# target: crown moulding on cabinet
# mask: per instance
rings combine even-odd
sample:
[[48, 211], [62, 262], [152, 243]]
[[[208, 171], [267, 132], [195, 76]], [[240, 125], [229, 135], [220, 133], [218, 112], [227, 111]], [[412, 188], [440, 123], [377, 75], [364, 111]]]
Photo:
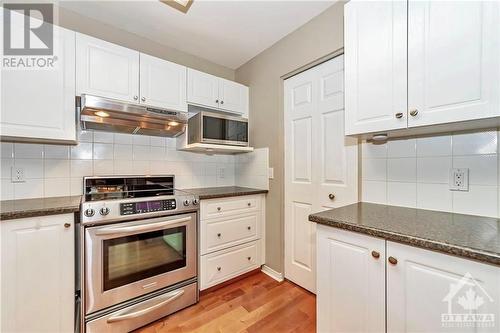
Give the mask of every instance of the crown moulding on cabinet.
[[193, 0], [160, 0], [160, 2], [161, 2], [184, 13], [187, 13], [191, 6], [193, 2]]

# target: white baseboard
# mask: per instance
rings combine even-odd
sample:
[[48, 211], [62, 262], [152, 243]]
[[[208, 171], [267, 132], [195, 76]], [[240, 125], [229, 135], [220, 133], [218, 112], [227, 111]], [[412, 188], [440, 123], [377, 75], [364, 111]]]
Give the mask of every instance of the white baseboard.
[[262, 265], [261, 270], [263, 273], [269, 276], [279, 282], [280, 282], [284, 281], [284, 277], [283, 274], [276, 271], [272, 269], [266, 265]]

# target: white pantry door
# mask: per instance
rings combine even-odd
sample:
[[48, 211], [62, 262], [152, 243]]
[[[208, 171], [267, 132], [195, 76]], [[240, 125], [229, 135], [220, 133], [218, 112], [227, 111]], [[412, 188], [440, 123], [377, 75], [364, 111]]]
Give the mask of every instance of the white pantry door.
[[286, 80], [284, 84], [285, 130], [285, 277], [312, 292], [316, 292], [316, 225], [308, 220], [309, 214], [333, 207], [337, 207], [357, 202], [357, 140], [344, 137], [344, 112], [343, 55], [335, 58]]

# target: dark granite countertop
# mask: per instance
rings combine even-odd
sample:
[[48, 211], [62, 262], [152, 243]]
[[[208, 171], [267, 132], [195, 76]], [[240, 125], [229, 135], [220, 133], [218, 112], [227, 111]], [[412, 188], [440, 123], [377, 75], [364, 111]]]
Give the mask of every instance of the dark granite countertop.
[[[0, 201], [0, 221], [39, 216], [61, 214], [79, 212], [80, 206], [81, 196], [68, 196], [66, 197], [40, 198], [34, 199], [25, 199], [4, 201]], [[254, 194], [267, 193], [267, 190], [263, 190], [243, 187], [230, 186], [228, 187], [217, 187], [205, 188], [185, 189], [185, 190], [197, 195], [202, 199], [209, 199], [236, 196], [250, 195]]]
[[458, 256], [500, 266], [500, 219], [435, 211], [365, 203], [357, 203], [343, 207], [309, 215], [309, 220], [321, 224], [383, 238], [388, 240]]
[[24, 199], [16, 200], [0, 201], [0, 221], [31, 217], [49, 215], [72, 213], [79, 211], [81, 196], [67, 196], [65, 197], [39, 198], [35, 199]]
[[237, 196], [251, 195], [255, 194], [268, 193], [268, 190], [265, 190], [252, 188], [233, 186], [228, 186], [226, 187], [220, 187], [200, 188], [184, 189], [184, 190], [199, 196], [200, 200]]

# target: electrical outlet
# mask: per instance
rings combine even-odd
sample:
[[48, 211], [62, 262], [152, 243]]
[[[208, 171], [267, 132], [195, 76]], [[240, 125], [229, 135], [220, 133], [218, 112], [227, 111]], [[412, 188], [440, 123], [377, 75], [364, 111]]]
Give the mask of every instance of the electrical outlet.
[[11, 169], [11, 182], [15, 183], [24, 182], [25, 182], [25, 175], [24, 168], [17, 167], [13, 166]]
[[451, 169], [450, 170], [450, 190], [457, 191], [468, 191], [469, 189], [469, 182], [468, 178], [469, 174], [469, 169], [467, 168], [453, 168]]
[[225, 179], [225, 169], [224, 167], [220, 167], [218, 170], [220, 180], [221, 179]]

